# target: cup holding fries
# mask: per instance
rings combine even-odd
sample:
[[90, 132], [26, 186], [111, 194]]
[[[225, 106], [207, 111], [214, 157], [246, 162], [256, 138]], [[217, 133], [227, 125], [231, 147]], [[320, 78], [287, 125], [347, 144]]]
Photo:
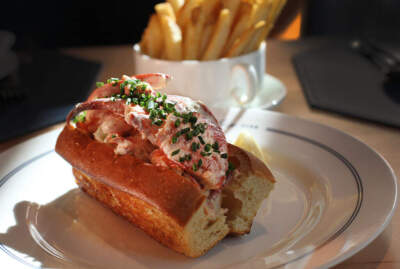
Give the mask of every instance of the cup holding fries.
[[252, 101], [255, 97], [263, 81], [265, 69], [266, 49], [266, 44], [264, 41], [259, 49], [250, 53], [230, 58], [224, 58], [216, 60], [204, 61], [194, 60], [172, 61], [152, 58], [141, 52], [140, 44], [135, 44], [133, 48], [134, 52], [134, 73], [146, 73], [155, 72], [166, 73], [172, 76], [172, 80], [167, 84], [166, 93], [187, 96], [199, 100], [212, 107], [219, 106], [228, 106], [233, 103], [237, 105], [243, 105]]
[[234, 99], [239, 105], [248, 103], [253, 100], [262, 81], [265, 69], [265, 50], [266, 46], [264, 41], [285, 4], [287, 0], [167, 0], [166, 2], [155, 5], [155, 14], [151, 15], [148, 25], [144, 31], [140, 43], [134, 46], [134, 73], [157, 72], [168, 73], [174, 77], [167, 89], [171, 93], [177, 93], [190, 96], [194, 98], [204, 100], [208, 105], [219, 104], [228, 98]]

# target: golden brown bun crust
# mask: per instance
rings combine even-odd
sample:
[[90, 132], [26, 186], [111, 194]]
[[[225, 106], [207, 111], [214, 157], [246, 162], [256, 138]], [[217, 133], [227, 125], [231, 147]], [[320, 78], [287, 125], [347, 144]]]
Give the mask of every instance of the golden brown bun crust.
[[164, 215], [142, 200], [125, 192], [121, 191], [95, 180], [93, 180], [75, 168], [73, 170], [77, 185], [85, 192], [105, 205], [111, 208], [117, 214], [124, 217], [143, 230], [148, 234], [163, 244], [179, 252], [183, 253], [187, 252], [185, 243], [181, 235], [183, 228], [164, 216]]
[[[81, 189], [89, 195], [110, 208], [117, 214], [124, 217], [152, 237], [164, 245], [189, 257], [198, 257], [202, 255], [214, 246], [228, 234], [229, 229], [225, 222], [225, 218], [222, 214], [218, 220], [209, 220], [203, 212], [208, 201], [204, 201], [202, 205], [194, 215], [189, 223], [185, 226], [181, 226], [168, 216], [147, 203], [141, 199], [122, 191], [120, 191], [96, 180], [92, 179], [77, 169], [73, 168], [73, 172], [76, 182]], [[209, 227], [209, 221], [215, 223]], [[218, 221], [222, 226], [217, 223]]]
[[241, 175], [255, 175], [270, 181], [274, 183], [275, 179], [272, 173], [268, 167], [259, 159], [252, 154], [232, 144], [228, 144], [228, 148], [229, 160], [231, 162]]
[[106, 144], [95, 141], [88, 135], [79, 130], [67, 125], [58, 138], [55, 151], [71, 164], [74, 168], [79, 170], [94, 179], [104, 183], [116, 189], [130, 194], [150, 204], [173, 219], [178, 223], [183, 226], [189, 221], [193, 214], [199, 207], [206, 197], [198, 186], [189, 180], [177, 174], [170, 169], [158, 167], [135, 158], [131, 155], [115, 155], [112, 147]]

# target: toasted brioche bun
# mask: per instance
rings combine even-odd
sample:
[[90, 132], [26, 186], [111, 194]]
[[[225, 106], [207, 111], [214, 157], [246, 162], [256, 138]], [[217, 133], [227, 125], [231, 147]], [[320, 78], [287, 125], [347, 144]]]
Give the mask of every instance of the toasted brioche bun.
[[[229, 158], [236, 168], [234, 174], [219, 193], [211, 199], [208, 191], [202, 190], [198, 184], [168, 168], [163, 168], [140, 160], [131, 155], [116, 155], [110, 145], [96, 141], [88, 134], [67, 124], [58, 138], [56, 146], [56, 152], [72, 165], [75, 178], [79, 187], [88, 194], [112, 209], [116, 213], [124, 217], [161, 243], [180, 253], [190, 257], [197, 257], [202, 255], [224, 238], [228, 233], [239, 235], [249, 232], [254, 218], [261, 203], [268, 195], [275, 181], [269, 169], [259, 160], [251, 154], [229, 144], [228, 149]], [[227, 212], [215, 206], [221, 204], [222, 198], [222, 208], [227, 208]]]
[[252, 154], [234, 145], [228, 144], [229, 161], [236, 167], [232, 178], [227, 182], [222, 190], [222, 207], [230, 209], [227, 212], [227, 223], [230, 229], [230, 234], [235, 235], [242, 235], [250, 232], [253, 221], [262, 202], [268, 197], [270, 192], [273, 188], [275, 181], [274, 177], [268, 167], [260, 160]]

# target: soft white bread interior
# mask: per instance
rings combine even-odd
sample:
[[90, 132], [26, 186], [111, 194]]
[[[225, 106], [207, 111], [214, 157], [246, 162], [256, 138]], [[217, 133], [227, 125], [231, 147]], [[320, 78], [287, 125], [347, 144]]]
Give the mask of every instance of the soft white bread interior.
[[227, 223], [230, 229], [230, 234], [235, 235], [241, 235], [250, 232], [253, 221], [260, 207], [262, 202], [266, 199], [273, 188], [275, 180], [271, 172], [266, 165], [252, 154], [233, 145], [229, 144], [228, 149], [229, 150], [230, 162], [234, 164], [235, 168], [233, 175], [224, 187], [222, 191], [222, 207], [228, 209], [227, 214]]

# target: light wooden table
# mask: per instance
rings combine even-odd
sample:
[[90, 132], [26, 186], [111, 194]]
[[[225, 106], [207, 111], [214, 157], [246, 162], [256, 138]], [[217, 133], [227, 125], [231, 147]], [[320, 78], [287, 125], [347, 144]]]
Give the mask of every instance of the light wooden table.
[[[269, 41], [267, 55], [267, 72], [281, 80], [287, 87], [288, 93], [286, 98], [276, 111], [321, 123], [341, 130], [355, 137], [379, 152], [392, 166], [396, 175], [400, 177], [400, 129], [393, 128], [364, 121], [354, 119], [310, 108], [307, 104], [296, 74], [291, 62], [292, 55], [308, 46], [299, 42], [287, 43], [276, 41]], [[398, 208], [393, 217], [392, 221], [381, 235], [366, 248], [336, 267], [334, 269], [370, 269], [374, 268], [385, 269], [400, 268], [400, 208]], [[130, 74], [133, 68], [132, 59], [132, 46], [114, 46], [110, 47], [75, 48], [62, 50], [68, 54], [104, 63], [98, 81], [104, 81], [110, 77], [118, 77], [122, 74]], [[25, 140], [61, 126], [59, 124], [31, 134], [6, 142], [0, 143], [0, 152]]]

